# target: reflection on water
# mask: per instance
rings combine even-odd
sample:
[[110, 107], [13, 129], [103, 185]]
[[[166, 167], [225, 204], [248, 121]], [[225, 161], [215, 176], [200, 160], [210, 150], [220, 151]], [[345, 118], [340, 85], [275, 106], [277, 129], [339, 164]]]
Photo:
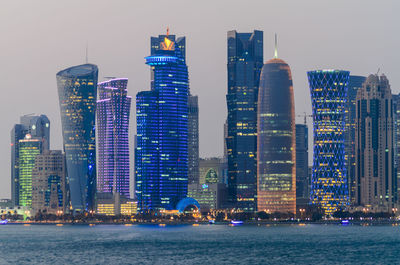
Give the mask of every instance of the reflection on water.
[[84, 225], [33, 225], [29, 226], [15, 225], [0, 226], [0, 264], [165, 264], [305, 264], [350, 264], [354, 262], [366, 264], [397, 264], [400, 257], [400, 228], [396, 226], [364, 226], [318, 225], [262, 225], [258, 226], [196, 225], [180, 225], [172, 226], [164, 225], [98, 225], [94, 226]]

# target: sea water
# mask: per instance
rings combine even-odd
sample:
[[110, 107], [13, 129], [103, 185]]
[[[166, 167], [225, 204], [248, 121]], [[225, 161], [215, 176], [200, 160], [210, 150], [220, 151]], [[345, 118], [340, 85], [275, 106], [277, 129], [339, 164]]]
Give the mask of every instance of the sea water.
[[0, 264], [105, 264], [109, 265], [118, 264], [283, 264], [400, 264], [400, 226], [365, 226], [317, 225], [309, 224], [305, 225], [246, 225], [234, 227], [226, 225], [201, 225], [197, 226], [187, 225], [134, 225], [130, 226], [120, 225], [66, 225], [62, 226], [50, 225], [0, 225]]

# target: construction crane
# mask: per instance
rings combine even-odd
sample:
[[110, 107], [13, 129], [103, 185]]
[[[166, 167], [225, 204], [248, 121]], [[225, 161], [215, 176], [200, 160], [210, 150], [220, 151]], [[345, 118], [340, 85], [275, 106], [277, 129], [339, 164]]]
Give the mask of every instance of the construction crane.
[[307, 122], [307, 117], [310, 118], [312, 118], [312, 115], [308, 114], [305, 112], [304, 111], [304, 115], [296, 115], [296, 117], [304, 117], [304, 123], [306, 126]]

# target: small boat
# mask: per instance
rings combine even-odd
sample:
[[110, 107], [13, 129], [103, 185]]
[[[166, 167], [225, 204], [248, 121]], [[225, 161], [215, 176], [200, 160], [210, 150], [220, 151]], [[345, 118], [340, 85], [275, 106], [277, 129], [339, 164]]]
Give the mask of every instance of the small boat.
[[8, 220], [6, 219], [2, 220], [0, 220], [0, 225], [4, 225], [8, 223]]
[[211, 219], [209, 220], [209, 224], [215, 224], [215, 220]]
[[243, 223], [243, 221], [239, 220], [231, 220], [231, 224], [234, 225], [242, 225]]
[[343, 225], [349, 225], [350, 224], [349, 220], [342, 220], [341, 223]]

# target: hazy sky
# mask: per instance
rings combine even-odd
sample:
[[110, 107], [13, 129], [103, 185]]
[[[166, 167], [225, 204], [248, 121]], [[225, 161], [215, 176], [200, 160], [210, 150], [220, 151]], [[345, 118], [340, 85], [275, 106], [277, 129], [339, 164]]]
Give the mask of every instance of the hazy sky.
[[[256, 29], [264, 31], [264, 60], [273, 57], [274, 32], [278, 34], [279, 57], [285, 60], [291, 67], [294, 81], [295, 107], [297, 115], [311, 111], [306, 71], [321, 68], [334, 68], [350, 70], [352, 74], [363, 75], [377, 72], [378, 67], [387, 75], [394, 93], [399, 93], [400, 79], [399, 69], [400, 61], [400, 0], [338, 0], [332, 1], [310, 0], [241, 0], [170, 0], [166, 1], [150, 0], [92, 0], [55, 1], [51, 0], [22, 0], [14, 1], [0, 0], [0, 74], [1, 86], [0, 108], [2, 129], [0, 133], [0, 198], [10, 198], [10, 131], [21, 115], [31, 113], [46, 114], [51, 122], [51, 149], [62, 149], [61, 126], [55, 75], [59, 70], [85, 62], [85, 48], [87, 42], [89, 47], [89, 62], [99, 65], [99, 80], [106, 76], [129, 77], [128, 93], [134, 98], [138, 91], [149, 89], [149, 67], [144, 64], [144, 57], [150, 54], [150, 37], [165, 33], [168, 25], [172, 34], [187, 37], [187, 57], [191, 92], [199, 96], [200, 118], [200, 152], [202, 157], [219, 156], [223, 154], [223, 124], [226, 117], [226, 31], [235, 29], [242, 33]], [[133, 103], [130, 135], [132, 140], [136, 130], [135, 107]], [[298, 122], [304, 121], [299, 117]]]

